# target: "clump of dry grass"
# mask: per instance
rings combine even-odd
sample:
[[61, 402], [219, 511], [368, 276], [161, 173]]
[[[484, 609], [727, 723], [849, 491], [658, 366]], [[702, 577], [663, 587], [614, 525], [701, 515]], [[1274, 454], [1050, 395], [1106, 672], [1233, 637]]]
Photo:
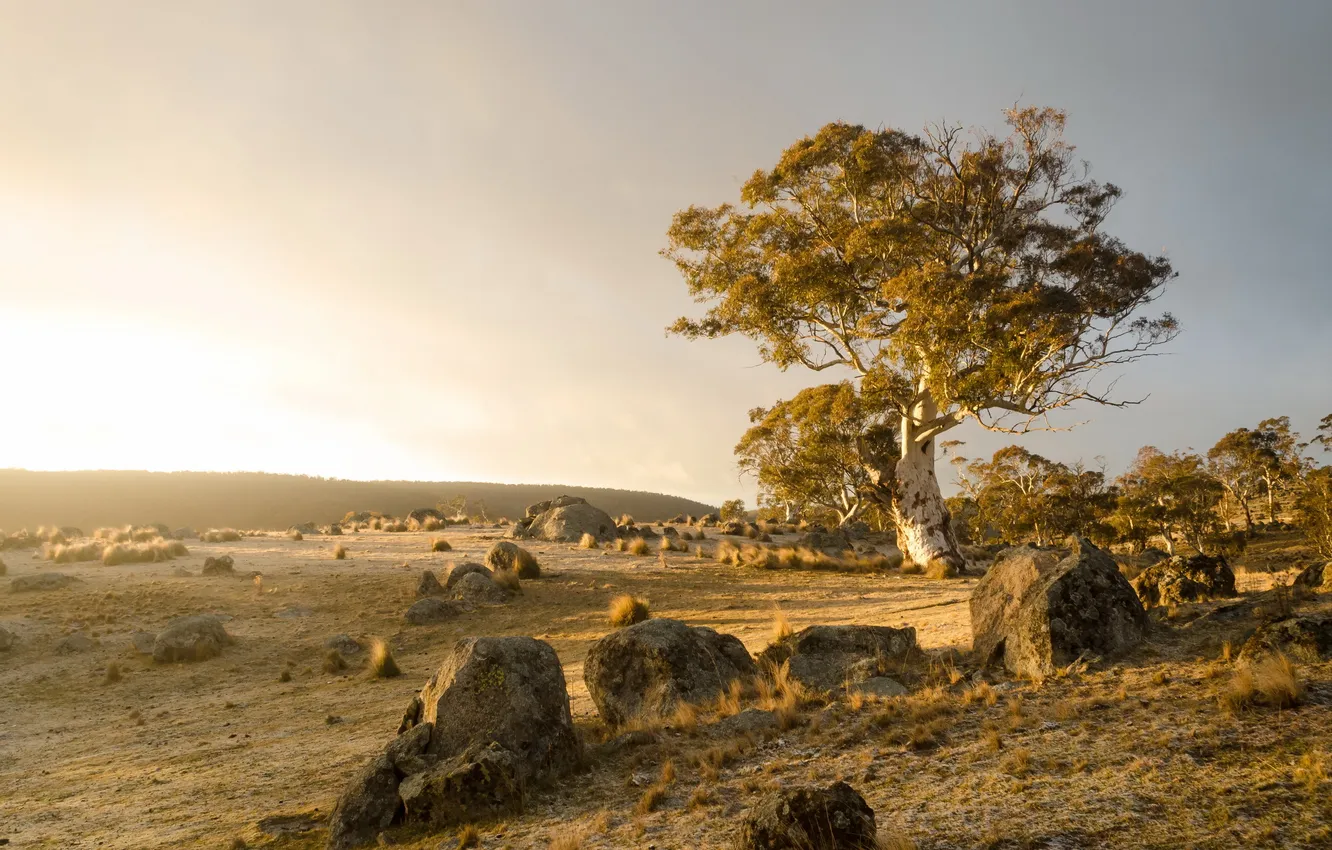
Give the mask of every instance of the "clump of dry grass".
[[41, 557], [45, 560], [60, 564], [101, 560], [105, 546], [99, 542], [90, 542], [77, 545], [69, 544], [44, 544], [40, 551]]
[[576, 827], [567, 827], [553, 834], [549, 846], [549, 850], [582, 850], [584, 835], [583, 830]]
[[459, 830], [457, 838], [457, 846], [458, 850], [464, 850], [466, 848], [480, 847], [480, 834], [477, 828], [473, 824], [468, 824]]
[[598, 548], [598, 542], [596, 537], [589, 533], [583, 533], [579, 542], [579, 548], [584, 549], [594, 549]]
[[687, 545], [669, 536], [664, 536], [660, 538], [659, 547], [660, 551], [665, 552], [679, 551], [682, 552], [688, 551]]
[[230, 528], [223, 529], [210, 529], [200, 534], [200, 541], [207, 543], [230, 542], [240, 541], [241, 536], [237, 530]]
[[664, 800], [667, 795], [669, 787], [675, 782], [676, 773], [673, 761], [669, 759], [663, 764], [659, 780], [647, 789], [641, 797], [635, 810], [638, 815], [646, 815], [657, 809]]
[[794, 632], [793, 628], [784, 612], [779, 608], [774, 611], [773, 626], [773, 635], [772, 639], [774, 643], [780, 642], [791, 636]]
[[627, 541], [623, 538], [617, 538], [615, 542], [614, 547], [616, 551], [623, 552], [627, 551]]
[[335, 674], [346, 670], [348, 666], [347, 662], [337, 649], [330, 649], [324, 660], [323, 667], [324, 672], [330, 674]]
[[698, 711], [692, 704], [685, 702], [679, 702], [669, 720], [669, 725], [673, 728], [686, 734], [690, 734], [697, 730], [698, 716]]
[[104, 565], [111, 566], [132, 563], [152, 563], [170, 560], [188, 555], [188, 549], [179, 541], [168, 541], [158, 538], [147, 544], [119, 543], [113, 544], [103, 549], [101, 559]]
[[1020, 747], [1011, 751], [1002, 761], [1000, 767], [1004, 772], [1019, 778], [1026, 776], [1031, 770], [1032, 753], [1029, 749]]
[[105, 669], [104, 684], [112, 684], [120, 681], [122, 677], [121, 667], [115, 662], [110, 662]]
[[635, 537], [626, 544], [625, 550], [631, 554], [641, 556], [649, 555], [650, 548], [645, 539], [641, 537]]
[[497, 569], [491, 573], [491, 580], [496, 584], [512, 593], [521, 593], [521, 581], [519, 573], [508, 569]]
[[900, 572], [904, 575], [919, 575], [925, 572], [924, 568], [919, 564], [913, 561], [904, 559], [900, 568]]
[[650, 618], [650, 608], [648, 600], [628, 594], [622, 594], [613, 598], [610, 603], [608, 613], [611, 626], [615, 628], [622, 628], [646, 620]]
[[287, 531], [287, 537], [293, 541], [303, 541], [304, 538], [302, 532], [294, 528]]
[[1264, 657], [1256, 662], [1244, 664], [1236, 668], [1229, 685], [1219, 696], [1219, 701], [1223, 709], [1233, 713], [1259, 706], [1282, 709], [1296, 707], [1303, 700], [1304, 688], [1296, 668], [1285, 655], [1278, 653]]
[[346, 548], [343, 544], [339, 543], [335, 548], [333, 554], [333, 558], [339, 560], [344, 560], [348, 557], [348, 552]]
[[377, 639], [371, 643], [369, 658], [369, 665], [372, 675], [376, 678], [391, 678], [401, 675], [401, 671], [392, 657], [390, 649], [384, 641]]
[[437, 538], [433, 540], [431, 551], [434, 552], [445, 552], [452, 551], [453, 548], [449, 542], [443, 538]]
[[739, 679], [732, 679], [726, 691], [718, 695], [716, 709], [719, 717], [730, 717], [740, 712], [743, 693], [743, 685]]

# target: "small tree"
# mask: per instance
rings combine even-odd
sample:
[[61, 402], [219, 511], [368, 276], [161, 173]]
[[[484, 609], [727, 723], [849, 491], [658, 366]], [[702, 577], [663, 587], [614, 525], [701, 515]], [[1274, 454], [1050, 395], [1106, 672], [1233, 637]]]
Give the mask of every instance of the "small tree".
[[1018, 446], [1010, 446], [997, 450], [990, 461], [974, 461], [968, 467], [961, 484], [977, 505], [972, 529], [979, 535], [992, 528], [1005, 542], [1018, 543], [1033, 540], [1039, 546], [1075, 534], [1104, 538], [1107, 531], [1099, 526], [1112, 507], [1113, 496], [1107, 491], [1103, 473], [1050, 460]]
[[1269, 522], [1277, 522], [1279, 509], [1279, 494], [1284, 493], [1297, 481], [1304, 464], [1298, 434], [1291, 430], [1289, 417], [1283, 416], [1261, 421], [1255, 430], [1256, 438], [1263, 449], [1262, 456], [1264, 460], [1261, 470], [1261, 478], [1267, 498]]
[[1301, 527], [1313, 547], [1324, 557], [1332, 558], [1332, 466], [1311, 470], [1303, 477], [1295, 503], [1295, 512]]
[[739, 521], [744, 519], [746, 515], [745, 502], [740, 499], [725, 500], [720, 507], [719, 514], [720, 518], [724, 521]]
[[792, 506], [799, 512], [831, 512], [838, 527], [860, 517], [867, 504], [866, 496], [870, 482], [859, 453], [859, 446], [866, 440], [875, 442], [875, 450], [886, 453], [893, 451], [894, 433], [881, 410], [867, 405], [850, 382], [804, 389], [789, 401], [779, 402], [770, 409], [758, 408], [749, 412], [752, 425], [735, 448], [741, 470], [754, 476], [759, 483], [761, 502]]
[[467, 498], [463, 495], [459, 495], [450, 500], [437, 503], [436, 507], [446, 518], [450, 519], [467, 518]]
[[1205, 469], [1203, 461], [1198, 455], [1180, 453], [1166, 454], [1149, 445], [1140, 450], [1131, 468], [1119, 480], [1120, 495], [1114, 518], [1124, 540], [1135, 543], [1145, 542], [1154, 533], [1164, 540], [1169, 555], [1176, 554], [1177, 541], [1183, 541], [1199, 552], [1204, 552], [1219, 523], [1215, 510], [1224, 489]]
[[1094, 380], [1102, 370], [1133, 362], [1178, 333], [1172, 316], [1139, 317], [1174, 275], [1168, 260], [1137, 253], [1101, 229], [1121, 190], [1092, 180], [1063, 139], [1064, 112], [1026, 107], [1009, 111], [1007, 137], [978, 132], [969, 144], [960, 126], [929, 127], [923, 135], [834, 123], [787, 149], [773, 170], [756, 172], [741, 191], [742, 206], [693, 207], [675, 214], [664, 255], [675, 263], [696, 300], [709, 305], [703, 318], [681, 318], [670, 329], [691, 339], [741, 334], [757, 342], [760, 356], [780, 367], [848, 370], [866, 404], [896, 418], [901, 447], [892, 455], [861, 452], [873, 496], [894, 517], [900, 547], [916, 563], [963, 567], [934, 468], [938, 436], [971, 418], [990, 430], [1020, 433], [1047, 425], [1046, 415], [1081, 401], [1120, 405]]
[[1224, 436], [1208, 452], [1208, 470], [1243, 512], [1246, 531], [1251, 531], [1253, 526], [1251, 503], [1264, 491], [1264, 471], [1275, 458], [1263, 437], [1258, 431], [1240, 427]]

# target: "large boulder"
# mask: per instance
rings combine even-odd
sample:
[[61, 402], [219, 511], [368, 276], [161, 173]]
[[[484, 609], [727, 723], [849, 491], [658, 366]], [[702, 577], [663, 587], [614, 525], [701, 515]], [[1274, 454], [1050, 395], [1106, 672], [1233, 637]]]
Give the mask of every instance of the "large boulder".
[[1234, 573], [1224, 558], [1198, 554], [1187, 558], [1178, 556], [1152, 564], [1145, 568], [1131, 584], [1145, 607], [1165, 606], [1235, 597], [1237, 593]]
[[744, 818], [736, 847], [740, 850], [874, 850], [877, 846], [877, 826], [874, 813], [862, 796], [844, 782], [838, 781], [825, 788], [810, 786], [786, 787], [767, 796]]
[[1300, 572], [1293, 582], [1295, 586], [1316, 591], [1324, 592], [1332, 589], [1332, 562], [1321, 562], [1310, 565]]
[[61, 589], [75, 583], [79, 580], [71, 576], [55, 572], [44, 572], [14, 578], [11, 582], [11, 593], [42, 591]]
[[551, 506], [551, 500], [545, 500], [526, 507], [524, 519], [530, 519], [535, 517], [548, 510]]
[[415, 625], [427, 625], [440, 623], [457, 616], [462, 610], [455, 602], [443, 600], [433, 596], [417, 599], [407, 610], [404, 615], [407, 621]]
[[818, 690], [831, 691], [886, 675], [919, 656], [915, 629], [911, 627], [896, 628], [880, 626], [848, 625], [844, 626], [811, 626], [771, 644], [759, 656], [759, 662], [776, 667], [788, 662], [790, 676], [805, 686]]
[[1084, 655], [1113, 656], [1135, 647], [1146, 634], [1150, 623], [1138, 597], [1109, 554], [1082, 538], [1071, 538], [1071, 553], [1059, 561], [1057, 553], [1025, 547], [1012, 550], [993, 566], [979, 582], [970, 599], [974, 651], [981, 663], [1002, 663], [1012, 673], [1038, 680]]
[[427, 597], [441, 595], [445, 592], [445, 586], [441, 584], [435, 574], [429, 570], [424, 570], [418, 582], [417, 589], [417, 597]]
[[525, 536], [534, 539], [557, 542], [578, 542], [584, 534], [590, 534], [600, 540], [613, 540], [616, 535], [616, 523], [607, 513], [581, 500], [564, 502], [578, 497], [561, 497], [553, 502], [549, 508], [534, 516], [525, 531]]
[[733, 680], [752, 677], [757, 671], [754, 661], [738, 639], [704, 627], [692, 627], [678, 620], [650, 619], [616, 631], [598, 640], [590, 649], [584, 664], [584, 678], [591, 697], [605, 721], [617, 726], [635, 718], [669, 715], [681, 703], [700, 704], [714, 699], [726, 690]]
[[1332, 614], [1308, 614], [1290, 617], [1261, 625], [1246, 642], [1241, 651], [1241, 657], [1250, 658], [1277, 652], [1292, 655], [1303, 661], [1314, 662], [1332, 654]]
[[351, 781], [331, 816], [328, 848], [341, 850], [373, 842], [380, 831], [402, 821], [444, 827], [522, 810], [524, 788], [566, 775], [582, 761], [581, 745], [573, 727], [565, 680], [557, 655], [548, 644], [528, 637], [481, 637], [457, 642], [434, 676], [413, 699], [394, 741]]
[[452, 588], [454, 598], [467, 603], [480, 604], [497, 604], [507, 602], [510, 597], [509, 591], [492, 580], [489, 574], [477, 572], [471, 572], [464, 575]]
[[222, 648], [230, 643], [232, 639], [226, 632], [220, 619], [211, 615], [196, 615], [177, 618], [169, 622], [165, 629], [157, 635], [153, 647], [153, 660], [162, 663], [181, 661], [189, 662], [206, 660], [220, 654]]

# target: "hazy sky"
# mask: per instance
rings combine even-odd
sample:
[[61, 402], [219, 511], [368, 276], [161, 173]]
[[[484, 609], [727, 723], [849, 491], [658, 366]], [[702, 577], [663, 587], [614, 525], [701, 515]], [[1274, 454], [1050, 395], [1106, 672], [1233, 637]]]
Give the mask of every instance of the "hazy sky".
[[[34, 468], [253, 469], [350, 477], [558, 482], [664, 491], [715, 501], [753, 490], [738, 480], [730, 450], [747, 424], [746, 412], [818, 381], [812, 373], [777, 373], [743, 339], [692, 343], [663, 334], [665, 324], [693, 307], [676, 272], [657, 253], [674, 210], [737, 199], [740, 183], [797, 139], [834, 119], [915, 130], [938, 118], [997, 128], [1014, 101], [1068, 109], [1068, 136], [1100, 177], [1127, 191], [1107, 227], [1141, 251], [1167, 250], [1181, 276], [1164, 302], [1185, 324], [1169, 355], [1128, 371], [1122, 392], [1151, 398], [1132, 410], [1081, 409], [1082, 429], [1024, 439], [1029, 448], [1065, 460], [1101, 455], [1116, 473], [1142, 444], [1205, 449], [1228, 429], [1287, 413], [1306, 434], [1332, 407], [1332, 288], [1327, 257], [1332, 208], [1332, 2], [860, 3], [432, 2], [0, 1], [0, 362], [6, 389], [0, 408], [0, 465]], [[954, 432], [974, 457], [1006, 442], [968, 427]]]

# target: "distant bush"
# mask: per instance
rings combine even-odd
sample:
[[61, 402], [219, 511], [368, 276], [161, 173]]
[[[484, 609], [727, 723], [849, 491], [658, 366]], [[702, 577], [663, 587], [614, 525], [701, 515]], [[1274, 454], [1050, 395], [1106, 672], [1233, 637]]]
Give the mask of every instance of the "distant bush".
[[238, 541], [242, 539], [240, 532], [231, 528], [226, 528], [222, 529], [210, 529], [200, 534], [200, 541], [207, 543], [232, 542]]
[[63, 544], [45, 544], [41, 551], [41, 558], [59, 564], [94, 561], [101, 560], [105, 544], [98, 542], [91, 542], [79, 545]]

